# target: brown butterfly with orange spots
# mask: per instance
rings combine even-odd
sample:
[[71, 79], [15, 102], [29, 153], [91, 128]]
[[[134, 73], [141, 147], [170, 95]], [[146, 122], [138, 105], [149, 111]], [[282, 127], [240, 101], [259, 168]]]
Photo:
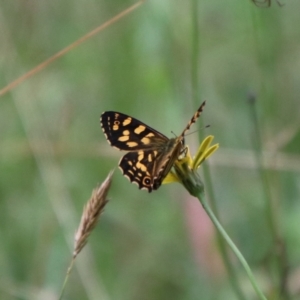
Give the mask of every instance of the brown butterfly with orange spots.
[[170, 139], [161, 133], [138, 120], [122, 113], [111, 111], [107, 111], [102, 114], [100, 120], [101, 126], [106, 138], [110, 145], [120, 150], [130, 151], [122, 157], [119, 163], [119, 166], [125, 176], [132, 182], [136, 183], [140, 189], [145, 189], [150, 192], [159, 188], [163, 180], [167, 175], [171, 169], [174, 163], [185, 150], [184, 139], [184, 135], [197, 120], [204, 108], [206, 102], [203, 102], [193, 116], [179, 137]]

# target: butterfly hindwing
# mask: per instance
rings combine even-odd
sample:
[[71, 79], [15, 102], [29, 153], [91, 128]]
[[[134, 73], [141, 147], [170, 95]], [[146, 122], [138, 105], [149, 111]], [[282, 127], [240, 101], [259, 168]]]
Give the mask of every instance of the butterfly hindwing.
[[119, 167], [122, 171], [123, 175], [129, 179], [132, 182], [136, 183], [140, 189], [145, 189], [151, 192], [153, 188], [153, 175], [149, 172], [153, 169], [155, 162], [151, 158], [149, 161], [149, 154], [150, 156], [154, 155], [152, 150], [145, 150], [147, 151], [130, 152], [124, 155], [121, 159], [119, 163]]

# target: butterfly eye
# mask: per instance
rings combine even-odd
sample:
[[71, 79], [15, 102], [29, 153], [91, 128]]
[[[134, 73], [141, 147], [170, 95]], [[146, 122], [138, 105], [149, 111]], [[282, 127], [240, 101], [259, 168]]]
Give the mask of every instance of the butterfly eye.
[[143, 183], [145, 186], [149, 186], [151, 182], [151, 181], [150, 177], [146, 176], [145, 178], [144, 176]]

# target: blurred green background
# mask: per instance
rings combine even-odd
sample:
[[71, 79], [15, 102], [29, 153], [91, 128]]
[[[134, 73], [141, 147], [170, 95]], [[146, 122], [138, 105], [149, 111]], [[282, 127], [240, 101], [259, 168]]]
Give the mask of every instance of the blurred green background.
[[[145, 3], [132, 13], [67, 54], [5, 95], [0, 100], [0, 266], [0, 299], [57, 299], [72, 255], [73, 235], [78, 225], [83, 207], [96, 185], [104, 180], [110, 170], [116, 168], [122, 153], [108, 146], [99, 124], [99, 115], [106, 110], [115, 110], [134, 116], [170, 137], [180, 133], [202, 101], [208, 100], [200, 122], [191, 130], [200, 129], [201, 134], [213, 134], [220, 148], [209, 161], [214, 192], [221, 222], [250, 265], [260, 286], [269, 299], [300, 299], [300, 205], [299, 201], [300, 179], [300, 125], [299, 121], [300, 67], [300, 2], [296, 0], [284, 1], [281, 8], [274, 0], [270, 8], [257, 7], [250, 0], [198, 1], [197, 19], [198, 39], [195, 35], [193, 1], [169, 1], [153, 0]], [[197, 199], [191, 197], [180, 184], [169, 184], [150, 194], [139, 190], [116, 170], [109, 196], [111, 200], [83, 251], [79, 254], [67, 285], [64, 299], [147, 300], [158, 299], [243, 299], [233, 291], [221, 257], [214, 229]], [[134, 3], [130, 1], [70, 1], [19, 0], [0, 2], [0, 89], [74, 41]], [[257, 96], [255, 102], [263, 150], [274, 214], [273, 220], [277, 227], [283, 244], [273, 243], [268, 218], [266, 187], [260, 176], [253, 141], [257, 136], [248, 100], [250, 94]], [[244, 299], [257, 299], [247, 277], [234, 255], [230, 255]], [[192, 69], [199, 71], [197, 85], [200, 98], [196, 101], [192, 91]], [[198, 132], [185, 138], [194, 153], [199, 143]], [[198, 65], [193, 58], [193, 46], [199, 42]], [[277, 249], [285, 249], [279, 260], [279, 268], [275, 256]], [[285, 292], [279, 296], [281, 285]], [[207, 124], [212, 126], [208, 129], [202, 129]]]

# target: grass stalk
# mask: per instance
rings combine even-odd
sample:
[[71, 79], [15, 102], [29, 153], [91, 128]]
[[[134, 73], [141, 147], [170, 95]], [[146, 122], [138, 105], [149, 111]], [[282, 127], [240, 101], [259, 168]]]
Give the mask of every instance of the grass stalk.
[[[262, 153], [263, 145], [261, 133], [261, 128], [257, 112], [256, 102], [256, 96], [253, 94], [249, 94], [248, 98], [250, 106], [250, 118], [254, 127], [254, 135], [253, 146], [259, 175], [265, 200], [265, 213], [272, 241], [270, 248], [272, 262], [275, 262], [277, 279], [273, 283], [274, 289], [278, 291], [278, 297], [289, 300], [291, 297], [287, 285], [289, 273], [288, 260], [286, 249], [286, 243], [282, 235], [280, 228], [279, 216], [277, 215], [275, 205], [271, 195], [270, 185], [267, 171], [264, 166], [264, 162]], [[260, 11], [252, 10], [253, 35], [255, 47], [254, 49], [258, 65], [260, 66], [261, 76], [264, 80], [261, 80], [260, 96], [265, 100], [264, 103], [273, 102], [276, 97], [276, 93], [277, 83], [275, 75], [277, 52], [273, 50], [281, 48], [280, 37], [280, 29], [279, 24], [275, 30], [273, 25], [278, 19], [274, 19], [275, 14], [271, 12], [267, 15], [263, 15]], [[270, 41], [268, 37], [273, 36], [276, 31], [277, 38]], [[280, 2], [276, 1], [279, 6], [281, 6]], [[270, 19], [273, 15], [273, 19]]]
[[88, 238], [92, 231], [95, 227], [98, 221], [100, 216], [103, 212], [104, 208], [108, 201], [107, 199], [107, 195], [111, 185], [112, 179], [113, 171], [111, 171], [103, 183], [95, 189], [94, 189], [90, 198], [84, 208], [79, 226], [75, 234], [74, 242], [74, 249], [72, 258], [64, 280], [59, 298], [59, 300], [63, 299], [64, 292], [72, 269], [77, 256], [81, 251], [87, 243]]
[[[191, 68], [191, 75], [192, 95], [193, 101], [197, 106], [200, 101], [199, 73], [200, 41], [200, 33], [198, 21], [199, 19], [199, 0], [191, 0], [192, 31], [192, 35]], [[238, 299], [242, 300], [246, 299], [244, 294], [239, 285], [237, 275], [235, 271], [234, 267], [231, 261], [224, 241], [219, 233], [217, 231], [217, 240], [219, 247], [220, 253], [226, 270], [229, 277], [230, 284]], [[207, 189], [211, 203], [212, 207], [218, 218], [218, 212], [216, 203], [214, 193], [209, 167], [206, 163], [204, 166], [204, 178], [208, 188]], [[201, 140], [203, 139], [204, 133], [200, 131]]]
[[267, 170], [265, 169], [264, 164], [262, 150], [263, 152], [262, 140], [259, 122], [256, 107], [256, 98], [254, 95], [250, 95], [249, 101], [250, 111], [250, 115], [252, 122], [254, 126], [254, 138], [253, 143], [256, 160], [257, 163], [259, 176], [261, 180], [265, 201], [265, 212], [272, 240], [272, 244], [271, 249], [274, 254], [276, 262], [279, 279], [279, 284], [275, 283], [279, 290], [278, 293], [285, 299], [291, 299], [287, 288], [288, 266], [288, 260], [286, 254], [286, 244], [280, 232], [279, 224], [278, 219], [272, 198], [271, 194], [270, 187]]
[[0, 97], [2, 96], [11, 90], [16, 87], [24, 81], [46, 68], [49, 65], [73, 49], [77, 47], [81, 44], [94, 36], [105, 29], [118, 21], [136, 9], [147, 0], [141, 0], [121, 12], [101, 25], [95, 28], [77, 40], [61, 50], [38, 65], [26, 73], [10, 83], [0, 90]]

